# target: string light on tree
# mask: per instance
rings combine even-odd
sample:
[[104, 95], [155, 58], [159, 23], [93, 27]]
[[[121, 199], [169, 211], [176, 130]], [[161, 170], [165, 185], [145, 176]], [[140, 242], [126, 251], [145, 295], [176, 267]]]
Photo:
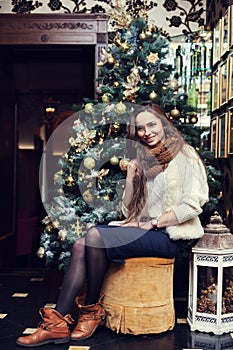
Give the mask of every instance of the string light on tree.
[[37, 255], [39, 258], [43, 258], [45, 255], [45, 248], [43, 247], [39, 247], [38, 252], [37, 250]]

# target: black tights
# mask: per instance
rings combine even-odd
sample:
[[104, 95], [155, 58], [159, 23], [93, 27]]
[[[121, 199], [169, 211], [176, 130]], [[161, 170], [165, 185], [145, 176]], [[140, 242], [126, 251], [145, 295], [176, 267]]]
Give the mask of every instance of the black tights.
[[64, 315], [70, 312], [74, 303], [75, 297], [79, 295], [87, 279], [87, 293], [85, 303], [85, 305], [95, 304], [98, 301], [103, 281], [110, 262], [107, 256], [106, 251], [103, 247], [103, 242], [98, 230], [93, 226], [87, 233], [85, 238], [81, 238], [74, 243], [72, 253], [71, 262], [65, 274], [61, 290], [57, 301], [56, 310]]

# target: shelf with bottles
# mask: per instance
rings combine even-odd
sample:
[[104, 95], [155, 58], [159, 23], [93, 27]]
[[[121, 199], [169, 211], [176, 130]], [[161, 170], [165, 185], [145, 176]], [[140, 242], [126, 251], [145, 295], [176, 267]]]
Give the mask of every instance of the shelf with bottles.
[[174, 69], [174, 77], [177, 81], [178, 89], [178, 93], [184, 93], [188, 95], [188, 101], [195, 109], [199, 116], [198, 120], [209, 119], [205, 117], [210, 115], [211, 107], [210, 103], [211, 99], [211, 75], [212, 71], [211, 67], [212, 47], [212, 43], [210, 39], [207, 41], [202, 40], [195, 42], [188, 41], [183, 37], [176, 37], [176, 40], [173, 39], [170, 46], [170, 64], [172, 64]]

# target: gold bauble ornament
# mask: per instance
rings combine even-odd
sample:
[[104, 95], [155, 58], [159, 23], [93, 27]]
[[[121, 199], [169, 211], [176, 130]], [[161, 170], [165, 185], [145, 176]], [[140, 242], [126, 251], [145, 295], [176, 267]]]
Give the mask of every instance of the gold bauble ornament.
[[153, 101], [154, 100], [156, 99], [157, 95], [157, 93], [153, 90], [149, 95], [149, 99]]
[[114, 57], [113, 56], [109, 56], [107, 60], [108, 63], [110, 64], [114, 64]]
[[114, 87], [118, 87], [119, 86], [119, 82], [117, 81], [116, 80], [113, 84]]
[[95, 168], [95, 161], [92, 157], [88, 157], [84, 159], [84, 167], [89, 170], [91, 170]]
[[65, 180], [65, 184], [70, 187], [74, 186], [76, 182], [75, 181], [72, 175], [69, 175]]
[[119, 163], [120, 168], [122, 171], [126, 171], [128, 166], [128, 164], [130, 160], [127, 158], [122, 158]]
[[125, 112], [126, 110], [126, 106], [122, 101], [118, 103], [117, 103], [114, 108], [115, 111], [119, 114], [121, 114]]
[[116, 165], [120, 162], [119, 161], [118, 157], [114, 155], [114, 156], [110, 158], [110, 162], [112, 165]]
[[45, 250], [44, 247], [39, 247], [38, 252], [37, 250], [37, 255], [39, 258], [43, 258], [45, 254]]
[[141, 40], [145, 40], [146, 39], [146, 35], [145, 32], [141, 32], [139, 35], [139, 37]]
[[180, 115], [180, 111], [175, 107], [173, 107], [175, 108], [170, 111], [170, 115], [174, 118], [178, 118]]

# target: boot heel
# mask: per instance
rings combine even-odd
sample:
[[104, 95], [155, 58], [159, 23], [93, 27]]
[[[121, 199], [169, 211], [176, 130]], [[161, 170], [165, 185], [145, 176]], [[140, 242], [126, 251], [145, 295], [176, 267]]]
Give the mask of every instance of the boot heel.
[[66, 343], [70, 341], [70, 337], [66, 337], [68, 338], [63, 338], [54, 340], [54, 344], [61, 344]]

